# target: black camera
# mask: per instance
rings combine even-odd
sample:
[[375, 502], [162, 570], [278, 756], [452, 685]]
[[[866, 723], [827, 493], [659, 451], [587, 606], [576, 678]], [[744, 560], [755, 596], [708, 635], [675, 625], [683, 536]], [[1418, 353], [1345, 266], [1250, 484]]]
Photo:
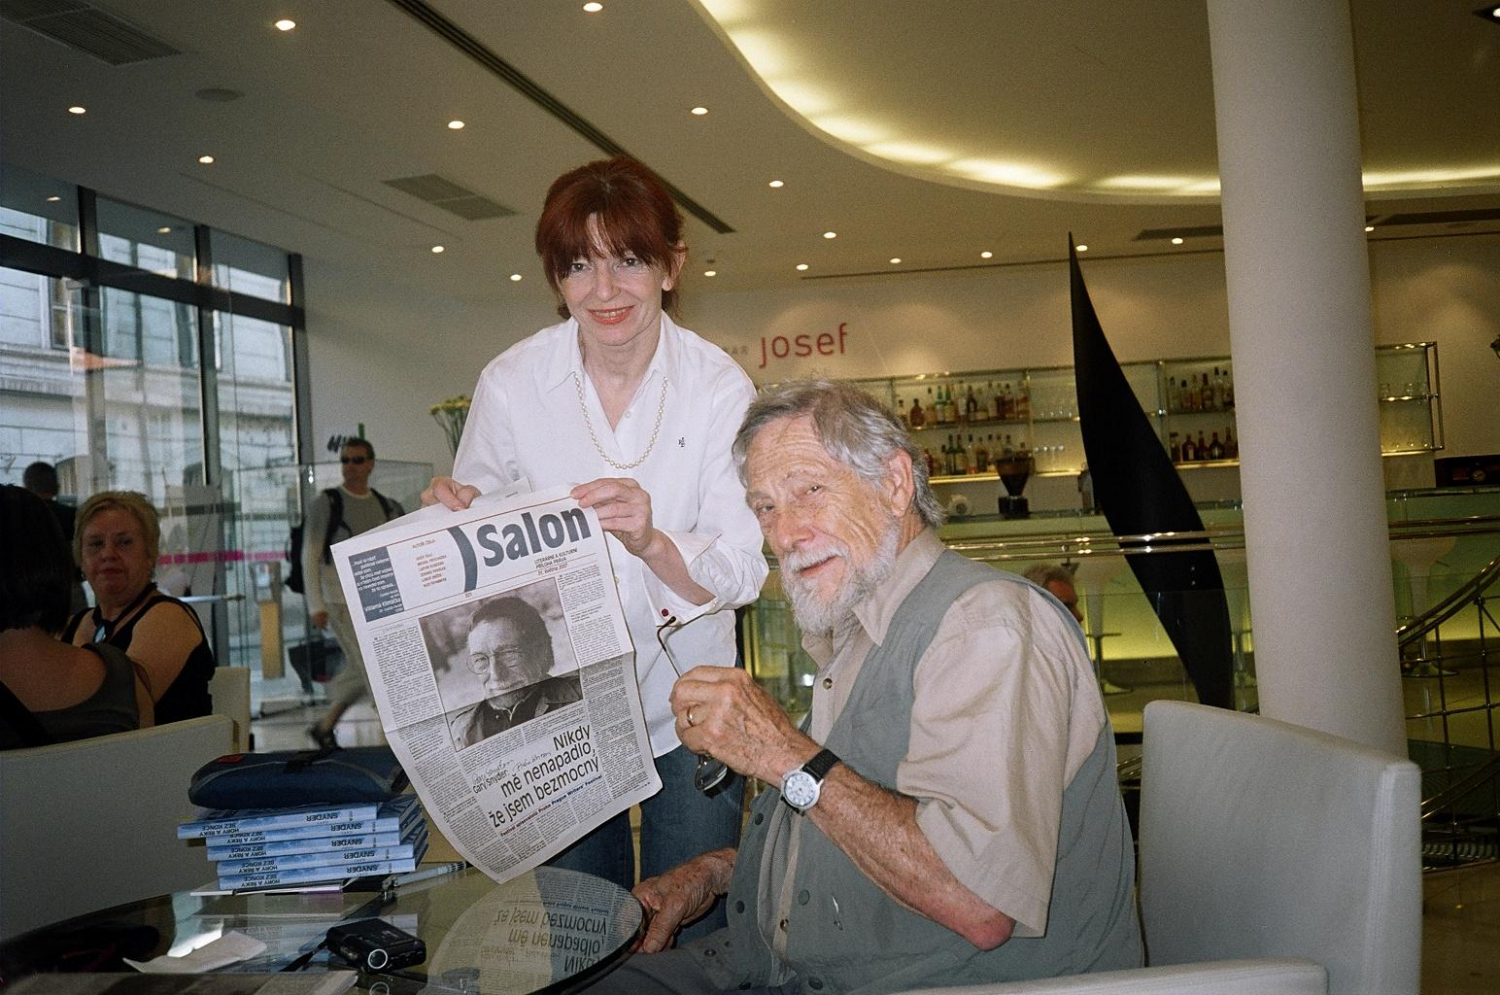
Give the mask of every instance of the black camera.
[[327, 942], [329, 950], [346, 961], [366, 971], [375, 972], [391, 970], [422, 963], [426, 958], [426, 948], [422, 940], [380, 919], [368, 919], [334, 926], [327, 931]]

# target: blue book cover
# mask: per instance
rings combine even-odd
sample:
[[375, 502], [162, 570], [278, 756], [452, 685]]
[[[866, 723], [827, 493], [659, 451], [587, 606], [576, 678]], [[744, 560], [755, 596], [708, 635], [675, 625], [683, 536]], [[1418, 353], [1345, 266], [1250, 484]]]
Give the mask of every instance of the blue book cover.
[[217, 867], [219, 875], [272, 872], [305, 867], [320, 867], [383, 860], [396, 860], [413, 857], [422, 852], [426, 845], [427, 837], [425, 827], [419, 827], [403, 842], [391, 845], [357, 848], [346, 850], [313, 852], [219, 861]]
[[290, 869], [250, 874], [221, 874], [218, 881], [220, 888], [237, 890], [276, 887], [287, 885], [342, 881], [349, 878], [414, 871], [422, 856], [422, 852], [412, 857], [388, 860], [380, 860]]
[[316, 836], [251, 843], [224, 844], [223, 840], [238, 837], [214, 837], [207, 840], [207, 856], [212, 861], [259, 858], [328, 851], [339, 851], [378, 846], [391, 846], [409, 842], [414, 828], [425, 824], [418, 807], [412, 806], [398, 828], [377, 832], [358, 832], [329, 836]]
[[[178, 839], [211, 838], [215, 845], [237, 845], [281, 840], [357, 833], [384, 832], [400, 829], [408, 809], [417, 806], [417, 795], [409, 794], [382, 803], [362, 803], [346, 806], [307, 806], [285, 809], [248, 810], [213, 810], [201, 812], [199, 818], [178, 826]], [[338, 815], [356, 809], [359, 814]]]

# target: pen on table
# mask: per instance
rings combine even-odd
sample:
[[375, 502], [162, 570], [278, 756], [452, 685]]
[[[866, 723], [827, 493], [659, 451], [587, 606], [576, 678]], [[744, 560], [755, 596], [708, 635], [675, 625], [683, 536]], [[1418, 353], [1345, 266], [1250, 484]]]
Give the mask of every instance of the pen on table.
[[396, 877], [391, 883], [393, 887], [400, 887], [420, 882], [444, 875], [459, 872], [470, 866], [466, 861], [458, 861], [445, 863], [422, 869]]

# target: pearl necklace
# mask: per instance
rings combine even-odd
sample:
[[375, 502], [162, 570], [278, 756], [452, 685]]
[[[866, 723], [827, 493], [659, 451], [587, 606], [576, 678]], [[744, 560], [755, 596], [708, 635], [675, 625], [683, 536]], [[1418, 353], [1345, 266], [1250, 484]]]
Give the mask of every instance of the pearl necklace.
[[580, 377], [576, 371], [572, 374], [581, 412], [592, 443], [600, 457], [609, 465], [619, 471], [630, 470], [642, 464], [650, 455], [657, 440], [663, 418], [667, 388], [667, 378], [663, 377], [654, 427], [646, 448], [639, 458], [629, 463], [621, 464], [606, 453], [598, 440], [586, 407], [584, 391]]

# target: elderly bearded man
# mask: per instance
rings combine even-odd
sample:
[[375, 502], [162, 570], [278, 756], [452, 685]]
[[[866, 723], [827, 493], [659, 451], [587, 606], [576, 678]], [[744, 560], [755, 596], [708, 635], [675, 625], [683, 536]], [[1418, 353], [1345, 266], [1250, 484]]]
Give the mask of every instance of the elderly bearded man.
[[777, 559], [808, 651], [819, 664], [810, 716], [800, 731], [742, 670], [697, 667], [680, 680], [671, 695], [680, 738], [693, 751], [711, 753], [742, 774], [782, 787], [759, 796], [740, 848], [706, 853], [635, 889], [652, 918], [643, 951], [663, 950], [676, 928], [728, 893], [729, 927], [679, 949], [631, 959], [595, 989], [639, 993], [738, 991], [870, 995], [928, 985], [968, 984], [1140, 966], [1142, 950], [1133, 894], [1133, 845], [1117, 785], [1112, 733], [1079, 629], [1058, 603], [1024, 580], [946, 552], [935, 533], [942, 516], [912, 443], [892, 413], [855, 389], [817, 380], [783, 386], [753, 402], [733, 447], [749, 502]]

